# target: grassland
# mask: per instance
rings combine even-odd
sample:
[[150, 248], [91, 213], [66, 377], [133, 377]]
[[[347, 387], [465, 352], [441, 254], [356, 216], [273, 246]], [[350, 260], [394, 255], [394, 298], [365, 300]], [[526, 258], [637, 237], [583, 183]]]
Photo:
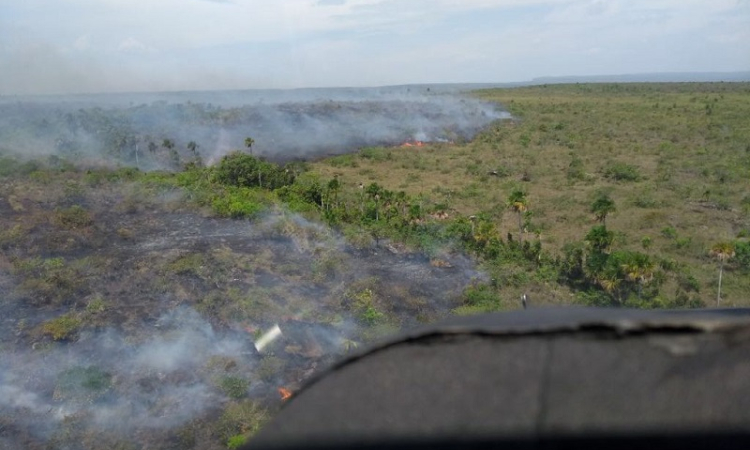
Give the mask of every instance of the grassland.
[[[337, 177], [348, 187], [375, 182], [387, 188], [425, 197], [425, 202], [439, 204], [453, 216], [485, 215], [491, 218], [501, 236], [518, 232], [517, 220], [506, 199], [518, 188], [527, 193], [531, 235], [540, 238], [544, 249], [558, 256], [566, 244], [584, 240], [587, 230], [597, 223], [589, 209], [596, 196], [603, 193], [613, 198], [617, 210], [607, 218], [607, 226], [615, 232], [615, 247], [640, 251], [671, 261], [682, 273], [697, 280], [696, 295], [705, 306], [716, 303], [717, 262], [708, 255], [713, 243], [746, 238], [750, 231], [750, 97], [750, 85], [741, 83], [609, 84], [556, 85], [481, 91], [476, 96], [503, 104], [515, 118], [497, 123], [470, 143], [428, 145], [424, 147], [365, 149], [354, 155], [346, 155], [316, 162], [311, 168], [324, 178]], [[534, 299], [541, 303], [567, 304], [574, 301], [567, 287], [535, 280], [535, 274], [529, 272], [517, 286], [501, 286], [497, 292], [504, 299], [517, 299], [520, 292], [535, 292]], [[725, 279], [722, 296], [725, 305], [750, 306], [750, 279], [737, 263]], [[677, 282], [665, 286], [666, 295], [675, 295]]]
[[[519, 309], [521, 293], [529, 294], [532, 306], [585, 305], [640, 307], [708, 307], [716, 305], [720, 262], [710, 251], [723, 242], [735, 253], [723, 266], [721, 306], [750, 306], [750, 83], [693, 83], [689, 84], [593, 84], [542, 86], [481, 91], [473, 94], [506, 107], [514, 118], [494, 123], [470, 142], [436, 143], [405, 147], [372, 147], [321, 160], [281, 166], [236, 152], [209, 168], [197, 158], [178, 172], [143, 172], [130, 167], [106, 168], [57, 156], [31, 162], [0, 151], [0, 311], [10, 325], [0, 330], [0, 351], [42, 357], [79, 345], [91, 347], [102, 331], [116, 329], [132, 347], [154, 341], [159, 331], [153, 326], [165, 312], [188, 307], [218, 335], [245, 340], [279, 321], [303, 336], [270, 355], [209, 355], [189, 371], [175, 371], [163, 379], [153, 373], [117, 374], [116, 358], [59, 368], [59, 374], [25, 383], [43, 392], [57, 392], [50, 405], [96, 405], [148, 389], [148, 395], [164, 383], [204, 387], [219, 399], [208, 412], [169, 430], [138, 432], [138, 439], [104, 434], [86, 419], [93, 411], [83, 407], [55, 430], [49, 443], [31, 434], [10, 415], [0, 413], [0, 427], [17, 430], [29, 449], [77, 442], [80, 448], [122, 446], [226, 448], [242, 443], [279, 405], [277, 386], [295, 387], [317, 369], [359, 344], [395, 330], [454, 314]], [[307, 342], [316, 333], [337, 335], [341, 344], [331, 353]], [[159, 418], [170, 405], [156, 401], [141, 412]], [[47, 420], [27, 408], [28, 421]]]

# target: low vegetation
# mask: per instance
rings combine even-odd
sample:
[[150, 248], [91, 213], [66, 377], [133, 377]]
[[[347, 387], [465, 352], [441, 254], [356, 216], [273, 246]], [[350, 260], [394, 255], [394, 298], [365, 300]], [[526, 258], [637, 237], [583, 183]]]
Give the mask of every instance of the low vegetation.
[[[351, 321], [364, 332], [345, 338], [341, 353], [400, 327], [438, 319], [444, 313], [465, 314], [521, 308], [520, 295], [528, 294], [530, 306], [571, 305], [648, 308], [689, 308], [715, 306], [750, 306], [750, 127], [750, 83], [624, 84], [541, 86], [481, 91], [474, 95], [504, 105], [514, 118], [494, 123], [470, 142], [439, 142], [407, 147], [367, 147], [353, 153], [304, 163], [278, 164], [250, 154], [254, 139], [245, 139], [246, 152], [232, 152], [210, 167], [203, 164], [197, 142], [189, 146], [194, 157], [177, 172], [142, 172], [133, 168], [101, 168], [59, 157], [29, 162], [0, 152], [0, 289], [5, 295], [3, 306], [25, 316], [14, 325], [15, 339], [43, 352], [90, 337], [95, 331], [115, 327], [137, 343], [162, 311], [188, 305], [216, 328], [258, 336], [273, 322], [306, 320], [324, 330]], [[222, 409], [173, 431], [161, 441], [184, 447], [237, 448], [243, 444], [279, 406], [275, 389], [282, 381], [329, 361], [321, 349], [292, 344], [259, 356], [251, 372], [241, 372], [239, 359], [216, 357], [189, 375], [204, 378], [214, 394], [223, 396]], [[383, 265], [357, 273], [358, 257], [412, 255], [441, 278], [448, 278], [454, 255], [468, 255], [481, 271], [442, 305], [405, 283], [383, 283]], [[62, 370], [56, 381], [55, 400], [96, 403], [121, 387], [123, 381], [94, 363]], [[91, 433], [73, 419], [56, 437], [64, 445]], [[255, 229], [271, 235], [269, 247], [253, 246]], [[161, 147], [170, 152], [175, 142], [164, 138]], [[273, 402], [254, 389], [273, 392]], [[164, 244], [190, 240], [190, 246]], [[316, 363], [300, 369], [301, 360]], [[322, 299], [313, 308], [308, 298]], [[130, 445], [111, 438], [112, 445]]]
[[[429, 252], [444, 247], [461, 248], [478, 255], [491, 275], [493, 292], [500, 300], [494, 308], [517, 307], [521, 293], [529, 292], [538, 304], [583, 304], [642, 307], [691, 307], [715, 305], [718, 291], [717, 272], [725, 275], [721, 287], [723, 305], [748, 306], [748, 265], [736, 258], [711, 259], [712, 249], [718, 242], [731, 242], [736, 248], [747, 248], [750, 165], [750, 131], [740, 118], [749, 113], [750, 85], [743, 83], [674, 83], [670, 84], [605, 84], [563, 85], [491, 90], [476, 93], [480, 98], [498, 102], [508, 108], [515, 118], [496, 123], [471, 142], [463, 145], [431, 144], [424, 147], [365, 149], [358, 153], [315, 162], [311, 167], [324, 188], [327, 180], [336, 180], [335, 201], [325, 208], [322, 202], [319, 213], [331, 223], [356, 222], [373, 234], [406, 240]], [[323, 189], [323, 196], [333, 197], [335, 191]], [[401, 198], [402, 208], [392, 198]], [[335, 207], [344, 203], [343, 213]]]

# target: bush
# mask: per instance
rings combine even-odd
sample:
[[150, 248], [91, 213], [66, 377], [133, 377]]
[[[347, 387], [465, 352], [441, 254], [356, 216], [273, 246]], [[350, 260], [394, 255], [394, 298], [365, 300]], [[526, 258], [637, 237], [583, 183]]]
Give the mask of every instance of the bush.
[[572, 159], [568, 167], [567, 172], [567, 176], [568, 180], [584, 180], [586, 177], [585, 168], [582, 159], [575, 155], [573, 155]]
[[683, 273], [678, 275], [677, 281], [680, 288], [686, 292], [700, 292], [700, 284], [698, 280], [694, 276], [690, 274]]
[[649, 195], [640, 195], [633, 201], [633, 205], [640, 208], [655, 208], [659, 206], [659, 202], [654, 199]]
[[261, 380], [268, 382], [272, 381], [274, 378], [284, 370], [286, 363], [283, 359], [275, 356], [264, 356], [261, 360], [256, 372], [256, 373]]
[[615, 305], [614, 299], [603, 291], [590, 289], [585, 291], [581, 291], [576, 294], [576, 303], [578, 303], [586, 306], [597, 307], [606, 307]]
[[463, 302], [465, 306], [478, 307], [488, 311], [496, 309], [499, 307], [499, 298], [496, 292], [495, 293], [489, 285], [473, 285], [466, 289], [463, 295]]
[[54, 216], [54, 220], [57, 225], [63, 228], [72, 230], [73, 229], [85, 228], [91, 225], [93, 221], [91, 214], [82, 207], [78, 205], [73, 206], [65, 209], [58, 209]]
[[666, 238], [669, 239], [677, 239], [677, 233], [676, 229], [670, 226], [666, 227], [661, 230], [661, 235]]
[[183, 255], [167, 265], [167, 272], [179, 275], [187, 275], [200, 276], [204, 271], [200, 269], [208, 262], [202, 253], [190, 253], [192, 254]]
[[241, 377], [229, 376], [224, 376], [219, 381], [219, 387], [224, 394], [231, 398], [240, 399], [246, 397], [249, 385], [249, 381]]
[[734, 260], [740, 267], [742, 269], [746, 271], [750, 270], [750, 241], [738, 241], [734, 243], [735, 251], [735, 256]]
[[108, 373], [95, 366], [82, 367], [78, 366], [62, 372], [58, 375], [56, 387], [52, 397], [56, 400], [70, 400], [89, 403], [101, 398], [112, 386], [112, 376]]
[[0, 157], [0, 177], [6, 177], [15, 174], [18, 170], [19, 162], [13, 158], [7, 157]]
[[67, 264], [63, 258], [32, 258], [28, 259], [18, 259], [13, 262], [13, 272], [23, 279], [16, 288], [17, 292], [26, 297], [33, 305], [51, 304], [58, 305], [79, 298], [88, 294], [88, 285], [84, 276], [79, 271]]
[[81, 324], [81, 320], [71, 314], [65, 314], [42, 324], [42, 332], [43, 334], [51, 337], [54, 341], [70, 340], [75, 337]]
[[222, 415], [218, 423], [218, 431], [222, 438], [226, 441], [229, 447], [230, 443], [237, 446], [244, 436], [245, 440], [255, 434], [268, 419], [270, 414], [260, 405], [249, 400], [244, 401], [230, 404]]
[[0, 230], [0, 248], [9, 246], [20, 243], [21, 238], [27, 233], [20, 224], [17, 224], [12, 227]]
[[249, 218], [255, 216], [264, 209], [263, 205], [257, 203], [252, 200], [247, 190], [242, 189], [229, 189], [214, 198], [211, 204], [213, 210], [218, 216], [233, 218], [237, 219], [242, 218]]
[[247, 441], [248, 439], [246, 436], [242, 435], [237, 435], [230, 437], [227, 442], [227, 445], [228, 449], [237, 449], [244, 445]]
[[333, 167], [350, 167], [355, 168], [359, 167], [359, 165], [353, 154], [346, 154], [344, 155], [340, 155], [332, 157], [326, 161]]
[[679, 249], [682, 249], [687, 247], [691, 245], [692, 243], [692, 237], [678, 237], [675, 242], [675, 246]]
[[360, 322], [366, 325], [371, 326], [381, 322], [385, 319], [385, 315], [377, 307], [374, 293], [370, 288], [366, 288], [361, 291], [352, 294], [354, 303], [353, 308], [355, 311]]
[[607, 166], [604, 171], [604, 177], [618, 181], [639, 181], [642, 177], [639, 172], [639, 168], [636, 166], [620, 162], [614, 162]]
[[42, 169], [42, 165], [37, 161], [34, 160], [21, 163], [16, 167], [15, 171], [16, 175], [27, 176]]
[[369, 159], [378, 162], [382, 162], [388, 160], [392, 158], [391, 152], [386, 150], [382, 148], [372, 147], [365, 147], [359, 150], [359, 154], [360, 158], [365, 159]]

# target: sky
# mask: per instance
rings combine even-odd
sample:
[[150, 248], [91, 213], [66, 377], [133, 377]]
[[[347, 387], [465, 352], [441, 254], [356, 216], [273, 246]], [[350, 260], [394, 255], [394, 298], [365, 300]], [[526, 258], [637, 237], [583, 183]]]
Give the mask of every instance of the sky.
[[0, 0], [0, 95], [364, 86], [428, 83], [519, 82], [547, 76], [574, 76], [677, 72], [725, 72], [750, 70], [750, 0], [22, 0]]

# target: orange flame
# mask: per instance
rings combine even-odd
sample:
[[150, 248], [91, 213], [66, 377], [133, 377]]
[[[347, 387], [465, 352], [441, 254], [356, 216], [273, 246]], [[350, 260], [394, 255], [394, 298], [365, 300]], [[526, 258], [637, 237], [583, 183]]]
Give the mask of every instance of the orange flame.
[[400, 146], [405, 147], [422, 147], [426, 144], [425, 143], [421, 141], [417, 141], [411, 142], [407, 141]]
[[293, 393], [290, 390], [283, 387], [279, 387], [278, 390], [279, 393], [282, 401], [285, 401], [292, 397]]

